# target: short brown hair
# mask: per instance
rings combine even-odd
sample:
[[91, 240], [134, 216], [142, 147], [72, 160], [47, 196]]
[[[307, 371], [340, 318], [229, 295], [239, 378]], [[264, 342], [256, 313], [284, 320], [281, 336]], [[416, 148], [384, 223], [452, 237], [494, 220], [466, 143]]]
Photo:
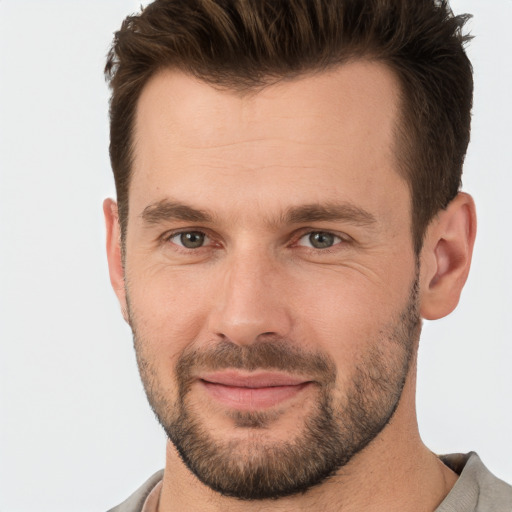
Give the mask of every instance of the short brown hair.
[[112, 90], [110, 106], [110, 155], [116, 186], [122, 236], [126, 233], [128, 201], [133, 145], [133, 130], [137, 101], [144, 86], [157, 71], [167, 67], [181, 70], [215, 86], [240, 90], [255, 88], [283, 79], [328, 69], [352, 59], [364, 58], [384, 62], [395, 72], [401, 83], [401, 117], [399, 121], [396, 151], [399, 167], [411, 190], [413, 239], [416, 253], [421, 249], [424, 232], [431, 219], [455, 197], [460, 187], [463, 162], [469, 140], [473, 85], [471, 65], [464, 51], [464, 44], [470, 38], [461, 31], [469, 15], [454, 16], [446, 0], [156, 0], [136, 15], [127, 17], [116, 34], [107, 59], [105, 74]]

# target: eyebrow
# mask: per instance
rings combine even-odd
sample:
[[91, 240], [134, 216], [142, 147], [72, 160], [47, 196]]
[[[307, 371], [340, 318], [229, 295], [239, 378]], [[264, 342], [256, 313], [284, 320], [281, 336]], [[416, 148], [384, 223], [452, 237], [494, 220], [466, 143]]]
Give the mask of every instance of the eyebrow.
[[185, 204], [165, 199], [164, 199], [158, 202], [148, 205], [143, 211], [141, 215], [142, 219], [148, 224], [156, 224], [171, 220], [179, 220], [189, 222], [212, 222], [213, 217], [205, 211], [191, 207]]
[[286, 223], [295, 224], [324, 221], [346, 221], [359, 226], [368, 226], [376, 223], [376, 219], [372, 214], [365, 210], [349, 203], [328, 203], [324, 204], [309, 204], [291, 208], [286, 211], [283, 219]]
[[[280, 216], [278, 224], [302, 224], [310, 222], [335, 221], [345, 221], [360, 226], [368, 226], [376, 223], [376, 219], [372, 214], [365, 210], [349, 203], [314, 203], [289, 208]], [[148, 224], [156, 224], [176, 220], [188, 222], [209, 223], [214, 222], [214, 216], [207, 212], [173, 200], [165, 199], [146, 206], [141, 215], [143, 221]]]

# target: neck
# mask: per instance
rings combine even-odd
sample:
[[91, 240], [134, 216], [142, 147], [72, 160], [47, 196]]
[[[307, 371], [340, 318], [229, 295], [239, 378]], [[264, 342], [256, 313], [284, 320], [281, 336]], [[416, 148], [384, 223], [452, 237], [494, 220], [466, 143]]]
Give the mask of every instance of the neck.
[[172, 444], [168, 442], [166, 465], [159, 508], [159, 512], [190, 512], [198, 510], [208, 512], [295, 511], [326, 510], [344, 512], [353, 512], [363, 510], [370, 512], [412, 511], [417, 512], [433, 512], [455, 484], [457, 475], [444, 465], [421, 441], [418, 430], [414, 403], [415, 389], [415, 369], [412, 368], [399, 405], [391, 421], [376, 438], [333, 477], [303, 494], [274, 500], [244, 501], [220, 495], [201, 483], [185, 466]]

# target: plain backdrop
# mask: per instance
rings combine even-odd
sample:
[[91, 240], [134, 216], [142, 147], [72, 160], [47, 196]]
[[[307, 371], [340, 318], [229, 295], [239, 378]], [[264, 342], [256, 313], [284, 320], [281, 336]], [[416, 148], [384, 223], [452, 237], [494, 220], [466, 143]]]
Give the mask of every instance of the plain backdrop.
[[[165, 439], [147, 404], [137, 372], [129, 329], [122, 319], [107, 277], [101, 200], [115, 194], [108, 158], [107, 88], [101, 71], [112, 35], [127, 14], [137, 11], [140, 3], [130, 0], [0, 0], [0, 512], [102, 511], [120, 502], [164, 463]], [[448, 318], [425, 325], [420, 349], [418, 399], [420, 430], [427, 445], [437, 453], [477, 450], [488, 467], [501, 478], [512, 482], [512, 327], [511, 322], [512, 300], [512, 200], [512, 85], [511, 0], [460, 0], [451, 2], [455, 13], [469, 12], [475, 15], [469, 26], [475, 38], [467, 50], [474, 65], [476, 83], [472, 140], [465, 165], [464, 189], [475, 196], [479, 215], [479, 229], [472, 271], [458, 309]]]

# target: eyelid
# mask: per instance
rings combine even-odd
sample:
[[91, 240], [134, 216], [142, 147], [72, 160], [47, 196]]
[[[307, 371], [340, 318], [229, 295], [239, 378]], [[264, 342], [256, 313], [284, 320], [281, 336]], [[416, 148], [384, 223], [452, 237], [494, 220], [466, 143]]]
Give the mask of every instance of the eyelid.
[[[338, 239], [339, 241], [343, 241], [343, 240], [340, 236], [335, 233], [331, 233], [330, 231], [309, 231], [298, 238], [297, 242], [301, 242], [299, 241], [304, 240], [310, 239], [311, 235], [322, 233], [320, 234], [331, 235], [334, 239]], [[340, 242], [336, 242], [332, 245], [338, 245], [336, 244]]]
[[[208, 229], [202, 228], [188, 227], [186, 228], [179, 228], [167, 231], [159, 237], [159, 241], [164, 244], [170, 242], [176, 247], [184, 250], [188, 252], [211, 248], [214, 245], [222, 246], [222, 241], [217, 241], [215, 237], [210, 233]], [[351, 236], [345, 233], [327, 229], [311, 228], [302, 228], [293, 235], [291, 246], [298, 246], [317, 251], [327, 252], [342, 243], [351, 243], [353, 240]], [[324, 233], [332, 235], [338, 239], [334, 245], [328, 248], [323, 249], [319, 249], [309, 246], [299, 244], [300, 240], [314, 233]], [[182, 245], [171, 240], [173, 238], [185, 233], [190, 233], [195, 232], [205, 235], [206, 244], [196, 249], [189, 249]]]
[[[340, 250], [351, 244], [353, 240], [351, 236], [341, 232], [328, 229], [324, 229], [314, 228], [316, 229], [307, 228], [305, 229], [301, 229], [299, 233], [295, 236], [291, 246], [294, 247], [299, 247], [303, 250], [308, 251], [312, 251], [318, 254], [328, 254], [335, 251]], [[308, 243], [299, 243], [305, 238], [310, 236], [315, 233], [323, 233], [331, 235], [336, 238], [332, 246], [321, 248], [314, 247]]]
[[[298, 232], [294, 238], [293, 245], [299, 245], [299, 241], [308, 236], [315, 233], [322, 233], [331, 235], [340, 240], [330, 247], [336, 246], [343, 242], [344, 243], [349, 243], [353, 240], [350, 236], [345, 233], [334, 231], [336, 230], [313, 228], [304, 228], [306, 229], [301, 229], [299, 233]], [[313, 248], [301, 245], [302, 247]], [[314, 249], [316, 250], [322, 250], [320, 249]], [[323, 249], [324, 252], [326, 249]]]
[[[180, 249], [188, 252], [193, 251], [197, 251], [201, 249], [206, 249], [210, 247], [211, 243], [214, 239], [205, 229], [199, 228], [189, 228], [181, 228], [173, 230], [167, 231], [159, 237], [162, 244], [163, 243], [171, 243], [176, 247]], [[195, 249], [188, 248], [179, 243], [174, 242], [172, 239], [185, 233], [200, 233], [204, 235], [205, 239], [205, 244]]]

